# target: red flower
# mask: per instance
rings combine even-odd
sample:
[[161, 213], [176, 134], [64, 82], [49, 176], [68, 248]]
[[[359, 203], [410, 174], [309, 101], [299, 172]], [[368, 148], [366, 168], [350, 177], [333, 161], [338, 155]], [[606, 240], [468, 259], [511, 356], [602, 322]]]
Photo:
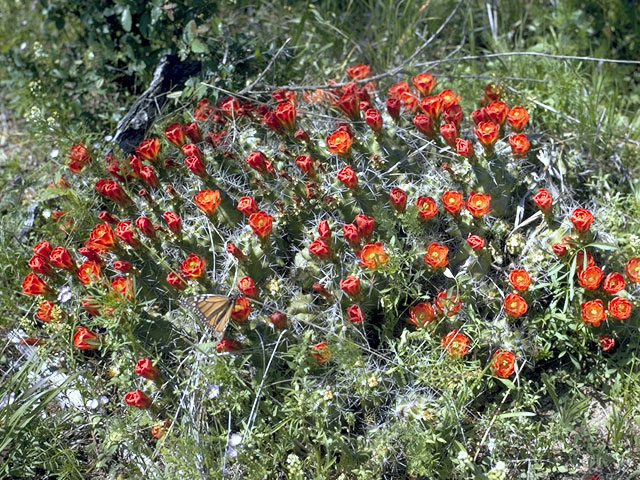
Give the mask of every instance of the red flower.
[[133, 266], [130, 262], [121, 260], [115, 260], [112, 265], [115, 270], [124, 273], [128, 273], [132, 271], [133, 270]]
[[241, 249], [231, 242], [228, 242], [225, 247], [226, 251], [236, 258], [237, 259], [241, 261], [245, 258], [245, 256]]
[[177, 235], [181, 233], [181, 226], [182, 228], [181, 218], [175, 213], [170, 211], [166, 211], [162, 215], [166, 222], [171, 232]]
[[101, 269], [99, 264], [93, 261], [87, 260], [79, 267], [77, 271], [77, 275], [79, 279], [82, 283], [86, 285], [96, 281], [100, 279], [101, 273]]
[[339, 129], [330, 134], [326, 139], [327, 144], [329, 152], [333, 154], [345, 155], [349, 152], [354, 140], [353, 136], [348, 129], [344, 128], [339, 128]]
[[150, 407], [153, 401], [143, 392], [139, 389], [134, 390], [136, 391], [131, 391], [125, 394], [124, 400], [127, 405], [135, 407], [141, 409], [146, 409]]
[[39, 255], [33, 255], [30, 259], [28, 263], [29, 266], [34, 272], [46, 275], [50, 275], [52, 272], [51, 266], [48, 262], [48, 257], [46, 258]]
[[432, 322], [435, 318], [435, 314], [432, 305], [429, 303], [425, 303], [423, 302], [409, 308], [410, 318], [407, 318], [406, 321], [411, 324], [418, 328], [424, 327]]
[[457, 128], [460, 124], [463, 116], [462, 110], [459, 104], [455, 104], [445, 108], [443, 112], [443, 117], [446, 123], [453, 123]]
[[223, 337], [216, 345], [216, 350], [219, 352], [232, 352], [240, 350], [242, 348], [242, 344], [236, 340], [229, 337]]
[[89, 260], [101, 265], [103, 264], [103, 260], [100, 255], [99, 251], [90, 246], [83, 246], [85, 247], [78, 248], [78, 252], [83, 256]]
[[153, 168], [147, 165], [142, 165], [139, 171], [139, 176], [142, 181], [149, 187], [154, 188], [159, 186], [159, 181], [157, 176]]
[[342, 229], [345, 239], [353, 246], [357, 246], [360, 242], [360, 235], [356, 225], [352, 224], [345, 224]]
[[617, 272], [613, 272], [608, 274], [603, 283], [602, 287], [604, 291], [610, 294], [615, 294], [624, 289], [626, 285], [623, 275]]
[[346, 311], [349, 322], [355, 324], [362, 324], [364, 320], [364, 315], [361, 309], [358, 305], [354, 304], [348, 307]]
[[272, 229], [273, 219], [270, 215], [262, 211], [258, 211], [258, 212], [251, 214], [249, 218], [249, 225], [252, 229], [255, 234], [262, 240], [266, 239], [269, 235]]
[[246, 322], [248, 318], [251, 311], [251, 305], [246, 297], [241, 297], [236, 300], [232, 309], [231, 318], [235, 321], [241, 323]]
[[455, 123], [445, 123], [440, 126], [440, 133], [444, 140], [451, 146], [455, 146], [457, 137], [457, 129]]
[[227, 97], [221, 101], [218, 106], [224, 115], [230, 118], [237, 117], [241, 115], [242, 111], [240, 103], [236, 98], [231, 97]]
[[153, 138], [142, 141], [136, 148], [136, 154], [140, 157], [151, 162], [155, 162], [157, 158], [161, 148], [161, 144], [159, 138]]
[[394, 84], [389, 88], [387, 95], [391, 98], [400, 98], [402, 94], [410, 92], [410, 87], [406, 81], [402, 81]]
[[329, 258], [331, 255], [331, 249], [328, 243], [322, 238], [316, 238], [308, 247], [310, 253], [320, 258], [325, 259]]
[[121, 276], [117, 276], [112, 280], [111, 284], [111, 288], [113, 292], [122, 299], [132, 301], [134, 296], [132, 280]]
[[470, 340], [467, 336], [457, 330], [452, 330], [446, 335], [442, 338], [441, 343], [442, 348], [446, 350], [451, 356], [458, 357], [466, 355], [468, 353]]
[[431, 73], [424, 72], [412, 77], [412, 83], [418, 92], [423, 96], [428, 96], [431, 92], [435, 86], [436, 80]]
[[202, 141], [202, 136], [198, 124], [195, 122], [191, 122], [184, 125], [184, 131], [189, 138], [190, 138], [192, 142], [197, 143]]
[[474, 251], [476, 251], [482, 249], [485, 245], [485, 240], [481, 237], [480, 236], [469, 233], [466, 241]]
[[478, 139], [485, 149], [491, 149], [495, 143], [498, 139], [500, 129], [498, 125], [494, 123], [490, 122], [480, 122], [474, 130], [475, 133]]
[[631, 282], [640, 283], [640, 257], [634, 257], [630, 258], [626, 264], [625, 269], [627, 276]]
[[441, 314], [445, 314], [448, 316], [452, 316], [458, 313], [462, 306], [462, 300], [458, 298], [455, 293], [450, 293], [446, 290], [442, 290], [437, 296], [435, 300], [435, 305], [437, 312]]
[[83, 170], [86, 165], [90, 163], [91, 159], [90, 153], [82, 143], [79, 143], [72, 146], [68, 155], [69, 161], [67, 165], [72, 172], [78, 174]]
[[119, 183], [111, 179], [102, 179], [95, 183], [96, 190], [102, 195], [107, 197], [120, 205], [126, 205], [132, 202], [129, 197], [124, 191]]
[[407, 198], [407, 194], [401, 189], [395, 186], [390, 192], [390, 200], [395, 210], [400, 212], [404, 212], [406, 208]]
[[187, 157], [191, 156], [195, 156], [201, 159], [203, 158], [202, 152], [201, 151], [198, 146], [192, 143], [187, 143], [181, 147], [183, 154]]
[[239, 198], [237, 209], [241, 212], [246, 216], [250, 216], [252, 213], [256, 213], [259, 209], [257, 204], [254, 198], [250, 196], [247, 196]]
[[451, 106], [456, 105], [459, 103], [461, 97], [457, 95], [450, 89], [446, 89], [441, 91], [438, 95], [442, 100], [442, 108], [445, 109]]
[[352, 275], [349, 275], [340, 281], [340, 288], [351, 297], [357, 297], [360, 292], [360, 279]]
[[427, 248], [427, 252], [424, 257], [424, 263], [434, 269], [443, 268], [448, 265], [448, 247], [441, 245], [437, 243], [433, 242]]
[[373, 270], [386, 266], [388, 262], [388, 255], [386, 252], [382, 243], [378, 242], [374, 244], [368, 244], [364, 246], [360, 253], [361, 265]]
[[507, 104], [501, 101], [493, 101], [485, 107], [485, 111], [491, 121], [499, 125], [503, 124], [507, 116], [508, 110]]
[[49, 262], [56, 267], [72, 271], [76, 270], [76, 265], [69, 252], [63, 247], [55, 247], [52, 251], [49, 257]]
[[316, 344], [311, 347], [311, 356], [316, 360], [319, 365], [326, 363], [331, 357], [332, 353], [326, 341], [323, 341]]
[[283, 129], [288, 130], [294, 130], [296, 126], [296, 110], [295, 105], [291, 102], [285, 101], [278, 104], [273, 111], [273, 114], [279, 122]]
[[479, 108], [481, 109], [474, 110], [471, 115], [473, 122], [477, 125], [482, 122], [490, 122], [490, 119], [487, 113], [485, 108]]
[[552, 245], [552, 249], [554, 253], [558, 256], [562, 256], [566, 254], [568, 247], [567, 243], [562, 242], [558, 242], [560, 243], [555, 243]]
[[244, 295], [251, 298], [257, 298], [258, 292], [256, 285], [253, 279], [249, 276], [241, 277], [237, 284], [238, 288], [242, 293]]
[[416, 127], [420, 132], [429, 137], [435, 137], [435, 126], [434, 122], [433, 117], [427, 114], [419, 114], [414, 117], [413, 122]]
[[521, 106], [515, 106], [509, 110], [507, 114], [507, 120], [510, 126], [517, 132], [522, 131], [525, 126], [528, 122], [529, 118], [529, 114], [525, 108]]
[[474, 155], [473, 144], [468, 140], [460, 138], [456, 138], [456, 152], [461, 155], [467, 158], [472, 158]]
[[419, 104], [419, 100], [414, 94], [407, 92], [401, 95], [400, 98], [404, 110], [410, 112], [415, 113], [417, 110]]
[[361, 238], [367, 238], [372, 235], [375, 224], [374, 218], [367, 216], [363, 214], [358, 214], [355, 218], [355, 222], [358, 229], [359, 234]]
[[84, 310], [92, 316], [96, 316], [100, 314], [100, 310], [99, 309], [100, 305], [95, 298], [91, 297], [84, 297], [81, 301], [81, 305]]
[[527, 302], [524, 299], [524, 298], [517, 294], [508, 294], [504, 300], [504, 308], [507, 314], [514, 317], [519, 317], [523, 315], [527, 312], [528, 308]]
[[100, 343], [100, 339], [98, 335], [92, 331], [83, 326], [78, 326], [73, 336], [73, 345], [77, 348], [81, 350], [94, 350], [99, 348]]
[[166, 138], [174, 145], [179, 148], [185, 143], [185, 135], [183, 127], [179, 122], [175, 122], [165, 128], [164, 133]]
[[589, 230], [589, 228], [592, 223], [594, 218], [591, 212], [585, 209], [581, 208], [577, 208], [573, 210], [570, 216], [571, 221], [578, 232], [583, 233]]
[[386, 104], [387, 110], [390, 116], [395, 120], [399, 119], [400, 114], [401, 102], [399, 99], [395, 98], [388, 98], [386, 102]]
[[188, 278], [197, 278], [201, 276], [205, 270], [206, 262], [204, 258], [192, 253], [181, 263], [180, 268], [181, 272]]
[[466, 208], [475, 218], [479, 218], [487, 214], [491, 211], [490, 206], [491, 199], [491, 195], [487, 193], [488, 194], [477, 193], [472, 191], [466, 202]]
[[420, 108], [428, 115], [433, 119], [437, 119], [439, 117], [443, 107], [443, 102], [442, 97], [437, 95], [424, 98], [420, 101]]
[[526, 270], [522, 269], [511, 270], [509, 277], [509, 280], [511, 284], [516, 290], [521, 291], [526, 291], [531, 284], [531, 278], [529, 274]]
[[295, 161], [298, 167], [305, 173], [310, 176], [314, 176], [315, 172], [312, 158], [308, 155], [299, 155]]
[[207, 189], [201, 191], [194, 196], [193, 200], [197, 207], [207, 215], [212, 215], [217, 209], [221, 202], [221, 196], [219, 190], [214, 190]]
[[580, 286], [588, 290], [595, 290], [598, 288], [603, 277], [603, 273], [601, 269], [594, 265], [592, 265], [585, 268], [578, 269], [578, 282]]
[[155, 381], [159, 378], [160, 374], [159, 370], [152, 364], [151, 360], [147, 358], [143, 358], [138, 361], [135, 366], [134, 371], [137, 374], [147, 379]]
[[313, 290], [320, 295], [321, 295], [328, 299], [332, 297], [332, 295], [324, 286], [317, 282], [312, 285]]
[[351, 166], [347, 166], [340, 169], [337, 173], [337, 178], [348, 188], [353, 189], [357, 187], [358, 181], [357, 175], [354, 171]]
[[490, 83], [485, 86], [484, 93], [485, 99], [490, 102], [491, 101], [496, 101], [500, 99], [502, 95], [503, 91], [502, 86], [496, 83]]
[[257, 171], [262, 174], [265, 174], [273, 171], [273, 165], [262, 152], [258, 151], [254, 151], [246, 157], [245, 161], [249, 166]]
[[185, 279], [180, 275], [171, 271], [166, 278], [167, 283], [174, 288], [180, 290], [184, 290], [187, 286]]
[[136, 219], [135, 223], [136, 225], [144, 235], [152, 239], [155, 238], [155, 228], [151, 221], [147, 217], [141, 216]]
[[502, 378], [507, 378], [512, 375], [515, 371], [515, 354], [510, 351], [506, 351], [498, 350], [494, 353], [491, 364], [491, 367], [495, 375]]
[[509, 141], [513, 154], [517, 156], [525, 156], [528, 151], [530, 147], [530, 143], [528, 139], [525, 134], [520, 133], [509, 136]]
[[453, 191], [447, 191], [442, 194], [442, 199], [443, 207], [448, 211], [453, 214], [458, 214], [461, 210], [464, 205], [463, 196], [461, 192]]
[[52, 249], [48, 241], [47, 240], [43, 240], [34, 246], [32, 250], [34, 254], [38, 255], [46, 259], [48, 259]]
[[302, 141], [306, 143], [310, 143], [311, 139], [309, 135], [304, 129], [300, 128], [295, 132], [294, 137], [295, 138]]
[[162, 420], [164, 421], [159, 421], [154, 424], [151, 430], [151, 435], [155, 438], [159, 440], [166, 434], [171, 425], [171, 420]]
[[348, 117], [353, 120], [358, 120], [360, 117], [360, 111], [359, 98], [353, 93], [347, 93], [339, 98], [336, 102], [336, 104], [344, 114]]
[[[576, 256], [576, 262], [577, 270], [580, 271], [581, 269], [596, 265], [595, 260], [592, 254], [585, 250], [580, 250]], [[567, 237], [563, 239], [563, 243], [567, 238]], [[569, 236], [568, 241], [571, 240]]]
[[632, 312], [632, 303], [628, 299], [621, 297], [614, 297], [608, 304], [607, 308], [610, 315], [619, 320], [623, 320], [628, 319]]
[[599, 343], [601, 347], [604, 352], [608, 351], [614, 348], [616, 344], [616, 340], [613, 337], [605, 335], [601, 335], [599, 339]]
[[536, 194], [533, 198], [533, 201], [540, 210], [546, 214], [551, 212], [553, 202], [553, 198], [549, 192], [545, 188], [540, 188]]
[[319, 222], [317, 229], [320, 238], [325, 239], [329, 239], [331, 236], [331, 232], [330, 228], [329, 223], [327, 220], [323, 220]]
[[581, 304], [581, 315], [584, 322], [593, 326], [594, 327], [599, 327], [600, 323], [606, 319], [606, 314], [602, 300], [598, 299], [588, 301]]
[[346, 68], [346, 72], [348, 76], [354, 80], [360, 80], [366, 78], [370, 75], [371, 69], [370, 65], [362, 64], [356, 64], [350, 66]]
[[365, 111], [365, 121], [374, 132], [380, 132], [382, 128], [382, 117], [380, 113], [376, 108], [370, 108]]
[[64, 313], [59, 306], [52, 302], [47, 300], [43, 300], [45, 301], [41, 302], [36, 313], [37, 318], [44, 322], [54, 321], [58, 321], [64, 318]]
[[284, 313], [280, 312], [273, 312], [268, 318], [270, 323], [273, 324], [275, 328], [281, 329], [286, 327], [287, 325], [287, 317]]
[[110, 250], [116, 247], [116, 237], [112, 228], [108, 223], [102, 223], [95, 226], [89, 236], [88, 246], [98, 251], [102, 252]]
[[116, 227], [116, 236], [123, 241], [128, 244], [134, 247], [139, 246], [139, 240], [136, 232], [131, 221], [120, 221]]
[[416, 205], [418, 208], [418, 218], [425, 220], [427, 220], [435, 216], [438, 212], [438, 210], [435, 201], [432, 197], [419, 196], [416, 201]]
[[188, 169], [197, 176], [204, 178], [207, 174], [205, 165], [201, 159], [201, 158], [195, 155], [190, 155], [185, 158], [184, 162]]

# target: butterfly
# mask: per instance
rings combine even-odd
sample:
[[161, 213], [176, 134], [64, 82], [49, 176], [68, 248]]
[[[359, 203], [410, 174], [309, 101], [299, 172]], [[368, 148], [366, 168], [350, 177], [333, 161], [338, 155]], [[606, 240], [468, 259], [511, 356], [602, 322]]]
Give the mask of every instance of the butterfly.
[[214, 294], [201, 294], [199, 295], [191, 296], [184, 299], [185, 306], [199, 318], [213, 327], [217, 335], [222, 336], [231, 317], [236, 298]]

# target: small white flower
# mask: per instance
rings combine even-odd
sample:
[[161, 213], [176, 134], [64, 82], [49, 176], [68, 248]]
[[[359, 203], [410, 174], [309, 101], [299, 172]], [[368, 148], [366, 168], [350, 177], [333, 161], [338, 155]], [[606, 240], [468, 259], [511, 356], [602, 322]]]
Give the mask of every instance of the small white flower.
[[234, 433], [230, 436], [229, 440], [229, 444], [231, 447], [235, 447], [242, 443], [242, 437], [239, 433]]
[[71, 291], [71, 287], [69, 285], [65, 285], [60, 288], [60, 290], [57, 299], [59, 302], [64, 303], [72, 299], [73, 296]]
[[220, 387], [218, 385], [210, 384], [207, 390], [207, 398], [212, 399], [213, 399], [219, 396], [220, 391]]

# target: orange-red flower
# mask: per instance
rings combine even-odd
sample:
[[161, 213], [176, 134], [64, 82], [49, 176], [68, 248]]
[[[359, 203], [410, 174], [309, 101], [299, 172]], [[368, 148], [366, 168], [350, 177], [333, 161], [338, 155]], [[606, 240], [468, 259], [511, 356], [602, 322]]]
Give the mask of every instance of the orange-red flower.
[[499, 133], [500, 128], [498, 124], [491, 122], [483, 121], [478, 124], [474, 131], [480, 143], [487, 149], [491, 149], [495, 143], [498, 139]]
[[175, 212], [167, 211], [162, 215], [168, 226], [171, 232], [175, 234], [180, 234], [182, 225], [181, 219]]
[[598, 266], [592, 265], [584, 269], [580, 268], [578, 270], [578, 282], [580, 286], [588, 290], [594, 290], [598, 288], [603, 277], [603, 272]]
[[521, 132], [527, 123], [528, 123], [529, 117], [528, 111], [524, 107], [520, 106], [515, 106], [509, 110], [507, 114], [507, 120], [510, 126], [517, 132]]
[[361, 324], [364, 320], [364, 315], [361, 309], [358, 305], [354, 304], [348, 307], [346, 311], [349, 322], [355, 324]]
[[344, 114], [348, 117], [353, 120], [358, 120], [360, 117], [360, 102], [358, 96], [354, 93], [346, 93], [336, 100], [336, 104]]
[[390, 116], [395, 120], [396, 120], [400, 117], [401, 102], [399, 99], [395, 98], [388, 98], [386, 102], [386, 104], [387, 110]]
[[173, 144], [179, 148], [185, 143], [185, 135], [183, 127], [179, 122], [175, 122], [166, 127], [164, 131], [165, 137]]
[[472, 191], [466, 202], [466, 209], [470, 212], [473, 217], [479, 218], [487, 214], [491, 211], [490, 206], [491, 199], [491, 195], [487, 193], [486, 194], [478, 193]]
[[457, 294], [452, 292], [450, 293], [446, 290], [442, 290], [437, 296], [435, 300], [435, 306], [438, 313], [447, 315], [448, 316], [452, 316], [458, 313], [462, 306], [462, 300], [458, 298]]
[[318, 224], [317, 230], [320, 237], [320, 238], [325, 239], [325, 240], [330, 238], [331, 236], [331, 231], [329, 223], [327, 220], [321, 220]]
[[444, 208], [448, 211], [453, 214], [458, 214], [461, 210], [464, 204], [463, 195], [461, 192], [453, 191], [447, 191], [442, 194], [441, 200]]
[[528, 308], [527, 302], [524, 299], [524, 298], [517, 294], [508, 294], [504, 300], [504, 308], [507, 314], [517, 318], [523, 315], [527, 312]]
[[356, 174], [350, 165], [342, 168], [337, 172], [337, 178], [348, 188], [353, 189], [357, 187], [358, 182], [358, 178]]
[[617, 272], [610, 272], [606, 277], [603, 282], [602, 287], [604, 291], [610, 294], [615, 294], [624, 289], [626, 285], [623, 275]]
[[81, 350], [94, 350], [99, 348], [100, 343], [100, 339], [98, 335], [92, 331], [83, 326], [78, 326], [73, 336], [73, 345], [77, 348]]
[[329, 152], [333, 154], [345, 155], [348, 154], [353, 143], [354, 139], [350, 131], [346, 128], [339, 128], [339, 129], [330, 134], [326, 139], [327, 144]]
[[414, 117], [413, 122], [417, 129], [422, 133], [429, 137], [434, 137], [435, 133], [435, 123], [433, 119], [434, 118], [427, 114], [419, 114]]
[[187, 286], [185, 279], [180, 275], [171, 271], [166, 278], [167, 283], [173, 287], [179, 290], [184, 290]]
[[375, 224], [374, 218], [367, 216], [363, 214], [358, 214], [355, 218], [355, 223], [358, 229], [359, 234], [361, 238], [367, 238], [371, 236], [373, 232]]
[[45, 300], [41, 302], [36, 313], [37, 318], [44, 322], [54, 321], [58, 321], [64, 318], [65, 314], [59, 306], [49, 300]]
[[136, 154], [140, 157], [151, 162], [155, 162], [157, 158], [161, 148], [161, 144], [159, 138], [152, 138], [142, 141], [136, 148]]
[[125, 393], [124, 400], [127, 405], [135, 407], [141, 409], [147, 409], [152, 405], [152, 400], [143, 392], [139, 389]]
[[436, 84], [436, 80], [433, 75], [427, 72], [423, 72], [425, 73], [420, 73], [413, 77], [412, 78], [412, 83], [418, 92], [423, 96], [429, 96]]
[[435, 314], [432, 305], [429, 303], [423, 302], [409, 308], [410, 317], [405, 320], [409, 323], [419, 328], [423, 327], [431, 323], [435, 318]]
[[420, 108], [428, 115], [433, 119], [437, 119], [440, 115], [443, 105], [443, 99], [439, 95], [435, 95], [424, 98], [420, 101]]
[[79, 279], [82, 283], [86, 285], [96, 281], [100, 279], [101, 273], [101, 269], [99, 264], [93, 261], [87, 260], [79, 267], [77, 271], [77, 275]]
[[238, 288], [242, 293], [244, 295], [250, 298], [257, 298], [258, 294], [257, 287], [253, 279], [249, 276], [244, 276], [239, 279], [237, 284]]
[[52, 249], [49, 242], [47, 240], [43, 240], [41, 241], [35, 245], [32, 250], [34, 254], [41, 256], [47, 259], [48, 259]]
[[52, 272], [51, 266], [49, 263], [49, 259], [42, 256], [36, 254], [31, 257], [28, 263], [29, 266], [34, 272], [46, 275], [50, 275]]
[[320, 365], [326, 363], [331, 357], [332, 353], [327, 342], [323, 341], [316, 344], [311, 347], [311, 355], [316, 361]]
[[154, 424], [151, 430], [151, 435], [155, 438], [159, 440], [166, 434], [171, 425], [171, 420], [163, 420], [155, 423]]
[[491, 364], [491, 367], [495, 375], [501, 378], [507, 378], [512, 375], [515, 371], [515, 360], [516, 358], [514, 353], [510, 351], [503, 351], [499, 349], [494, 353]]
[[570, 218], [571, 221], [578, 232], [583, 233], [589, 230], [589, 228], [592, 223], [594, 219], [593, 214], [588, 210], [581, 208], [577, 208], [572, 211]]
[[139, 239], [136, 231], [134, 227], [132, 222], [127, 220], [128, 221], [122, 221], [117, 224], [115, 233], [117, 237], [126, 243], [134, 247], [140, 246]]
[[273, 224], [273, 217], [263, 211], [258, 211], [258, 212], [251, 214], [249, 218], [249, 225], [255, 234], [262, 240], [266, 239], [271, 232]]
[[376, 108], [370, 108], [365, 111], [365, 121], [374, 132], [380, 132], [382, 128], [382, 117], [380, 113]]
[[526, 135], [521, 133], [517, 133], [509, 137], [509, 141], [513, 154], [517, 156], [525, 156], [528, 151], [530, 147], [530, 143]]
[[369, 244], [364, 246], [360, 253], [361, 265], [373, 270], [383, 267], [388, 263], [388, 255], [385, 250], [384, 245], [380, 242]]
[[406, 193], [401, 189], [395, 186], [390, 192], [390, 200], [393, 206], [396, 211], [402, 212], [406, 209], [407, 197]]
[[357, 297], [360, 292], [360, 282], [359, 278], [352, 275], [349, 275], [340, 281], [340, 288], [351, 297]]
[[198, 208], [206, 214], [210, 215], [214, 213], [221, 202], [221, 196], [219, 190], [214, 190], [206, 189], [201, 191], [194, 196], [194, 202]]
[[250, 216], [250, 215], [259, 211], [258, 205], [253, 197], [249, 196], [245, 196], [240, 198], [238, 202], [237, 209], [246, 216]]
[[429, 265], [434, 269], [443, 268], [448, 265], [448, 253], [449, 249], [445, 246], [434, 242], [429, 244], [427, 248], [427, 252], [424, 257], [424, 261], [425, 265]]
[[102, 179], [97, 181], [95, 185], [96, 191], [102, 195], [107, 197], [120, 205], [126, 205], [131, 203], [131, 199], [124, 191], [119, 183], [112, 179]]
[[616, 344], [616, 340], [613, 337], [605, 335], [601, 335], [599, 339], [599, 343], [603, 351], [606, 352], [614, 348]]
[[188, 278], [198, 278], [204, 273], [206, 264], [206, 260], [204, 258], [192, 253], [181, 263], [180, 268], [181, 272]]
[[441, 91], [438, 95], [442, 101], [442, 109], [445, 109], [451, 106], [456, 105], [459, 103], [461, 97], [457, 95], [450, 89], [446, 89]]
[[155, 381], [160, 377], [160, 373], [157, 367], [153, 365], [152, 361], [148, 358], [144, 358], [139, 360], [136, 364], [134, 368], [134, 372], [139, 375], [147, 379]]
[[484, 96], [487, 101], [496, 101], [500, 99], [503, 93], [503, 89], [501, 85], [496, 83], [490, 83], [485, 86], [484, 92]]
[[91, 159], [90, 153], [82, 143], [79, 143], [72, 146], [68, 155], [69, 161], [67, 165], [72, 172], [77, 174], [81, 172], [85, 166], [90, 163]]
[[438, 212], [438, 210], [435, 201], [432, 197], [419, 196], [416, 201], [416, 205], [418, 208], [418, 218], [425, 220], [429, 219], [435, 216]]
[[321, 238], [316, 238], [309, 246], [309, 252], [314, 255], [320, 258], [325, 259], [329, 258], [332, 253], [330, 246], [325, 239]]
[[473, 250], [476, 251], [482, 249], [485, 245], [485, 240], [481, 237], [480, 236], [469, 233], [466, 241]]
[[312, 158], [308, 155], [300, 155], [295, 160], [298, 167], [305, 173], [310, 176], [315, 176], [315, 171]]
[[409, 85], [406, 81], [402, 81], [392, 85], [389, 89], [387, 95], [387, 97], [400, 99], [401, 95], [405, 93], [409, 93], [410, 89]]
[[120, 276], [116, 276], [111, 283], [111, 288], [114, 293], [121, 299], [131, 301], [134, 297], [133, 284], [131, 279]]
[[455, 146], [457, 137], [457, 128], [455, 123], [443, 123], [440, 127], [440, 133], [444, 140], [451, 146]]
[[450, 332], [442, 338], [441, 343], [442, 348], [446, 350], [449, 355], [456, 357], [464, 356], [468, 353], [470, 340], [467, 336], [455, 329]]
[[359, 80], [367, 78], [370, 74], [371, 68], [369, 65], [360, 63], [362, 64], [355, 64], [350, 66], [346, 68], [346, 72], [349, 77], [354, 80]]
[[625, 267], [625, 271], [630, 281], [636, 283], [640, 283], [640, 257], [633, 257], [628, 260]]
[[296, 110], [295, 105], [291, 102], [287, 101], [283, 101], [276, 106], [273, 111], [274, 116], [280, 123], [282, 127], [286, 130], [294, 130], [296, 126]]
[[471, 116], [473, 122], [477, 125], [482, 122], [490, 122], [490, 119], [487, 113], [485, 107], [472, 111]]
[[248, 318], [251, 311], [251, 306], [247, 298], [243, 296], [244, 297], [240, 297], [236, 300], [232, 309], [231, 318], [235, 321], [241, 323], [246, 322]]
[[107, 251], [113, 249], [116, 245], [116, 238], [113, 230], [108, 223], [101, 223], [94, 227], [89, 236], [88, 245], [93, 248], [101, 252]]
[[610, 315], [619, 320], [623, 320], [628, 319], [632, 312], [632, 303], [628, 299], [621, 297], [614, 297], [608, 304], [607, 308]]
[[501, 101], [493, 101], [485, 107], [485, 111], [491, 121], [499, 125], [503, 124], [507, 116], [508, 112], [508, 108], [507, 104]]
[[473, 144], [468, 140], [460, 138], [456, 138], [456, 152], [461, 155], [467, 158], [470, 158], [474, 156]]
[[183, 152], [186, 157], [195, 156], [202, 160], [203, 159], [203, 155], [199, 147], [195, 144], [191, 143], [187, 143], [181, 147], [182, 152]]
[[155, 238], [155, 228], [151, 220], [143, 216], [141, 216], [136, 219], [135, 224], [145, 236], [152, 239]]
[[598, 299], [588, 301], [581, 304], [581, 315], [584, 322], [591, 325], [595, 327], [599, 327], [600, 323], [606, 319], [606, 314], [602, 300]]
[[216, 345], [216, 352], [232, 352], [240, 350], [242, 348], [242, 344], [236, 340], [232, 338], [228, 337], [223, 337]]
[[511, 284], [516, 290], [521, 291], [526, 291], [531, 284], [531, 278], [529, 274], [526, 270], [522, 269], [516, 269], [511, 271], [509, 276], [509, 280]]
[[540, 210], [545, 214], [550, 212], [552, 208], [553, 202], [553, 198], [549, 192], [545, 188], [540, 188], [536, 194], [533, 198], [533, 201]]
[[357, 246], [360, 242], [360, 235], [356, 225], [352, 224], [346, 224], [342, 227], [343, 235], [350, 245]]

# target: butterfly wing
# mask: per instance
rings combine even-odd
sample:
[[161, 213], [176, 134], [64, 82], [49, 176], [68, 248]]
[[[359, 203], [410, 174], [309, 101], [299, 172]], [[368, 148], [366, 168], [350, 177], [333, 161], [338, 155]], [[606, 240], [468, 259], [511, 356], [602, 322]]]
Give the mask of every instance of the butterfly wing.
[[226, 296], [211, 294], [204, 294], [188, 297], [184, 301], [185, 305], [203, 321], [213, 327], [215, 332], [221, 335], [224, 331], [230, 319], [234, 303], [233, 299]]

